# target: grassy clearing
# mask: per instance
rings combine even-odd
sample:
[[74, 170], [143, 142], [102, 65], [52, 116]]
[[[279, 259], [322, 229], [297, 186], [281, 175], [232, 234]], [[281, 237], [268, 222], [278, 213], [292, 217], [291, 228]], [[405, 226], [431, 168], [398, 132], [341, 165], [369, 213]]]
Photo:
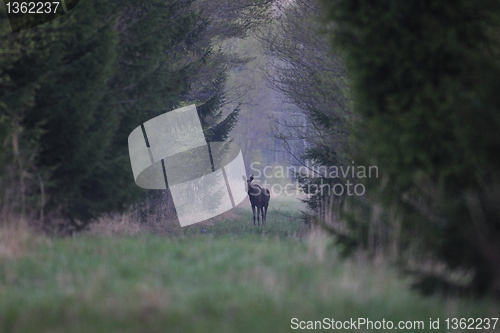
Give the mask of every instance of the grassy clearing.
[[345, 319], [362, 317], [374, 320], [423, 320], [428, 331], [429, 318], [441, 318], [441, 332], [445, 332], [443, 320], [447, 317], [498, 317], [500, 306], [487, 300], [479, 301], [431, 298], [425, 299], [408, 290], [407, 281], [400, 279], [392, 269], [382, 264], [374, 266], [363, 260], [340, 260], [336, 254], [330, 239], [315, 231], [307, 236], [300, 222], [287, 222], [286, 214], [270, 216], [267, 227], [254, 227], [250, 222], [248, 210], [242, 210], [240, 219], [223, 221], [205, 226], [207, 233], [200, 234], [200, 226], [185, 227], [185, 235], [174, 237], [163, 237], [147, 234], [123, 237], [101, 237], [89, 235], [46, 241], [19, 257], [10, 257], [0, 261], [0, 332], [273, 332], [290, 332], [290, 318], [305, 320], [321, 320], [325, 318]]

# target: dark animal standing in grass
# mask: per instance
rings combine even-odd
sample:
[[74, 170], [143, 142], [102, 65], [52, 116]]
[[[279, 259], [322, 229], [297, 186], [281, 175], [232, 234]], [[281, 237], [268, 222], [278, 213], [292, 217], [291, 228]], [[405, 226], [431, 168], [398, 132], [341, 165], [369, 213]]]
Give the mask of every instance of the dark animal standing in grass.
[[254, 226], [256, 218], [255, 212], [255, 208], [257, 208], [257, 225], [260, 225], [259, 217], [262, 216], [262, 224], [265, 224], [270, 197], [270, 193], [268, 189], [262, 187], [257, 184], [253, 184], [252, 182], [254, 178], [253, 175], [247, 180], [247, 189], [252, 207]]

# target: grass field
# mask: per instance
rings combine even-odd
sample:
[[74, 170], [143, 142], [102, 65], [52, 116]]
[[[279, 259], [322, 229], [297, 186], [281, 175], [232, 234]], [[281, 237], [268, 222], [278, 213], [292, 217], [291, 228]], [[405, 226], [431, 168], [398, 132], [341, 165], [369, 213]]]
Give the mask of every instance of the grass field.
[[[499, 317], [500, 306], [491, 301], [444, 298], [423, 298], [408, 289], [408, 280], [400, 278], [394, 270], [383, 263], [371, 264], [361, 258], [348, 260], [339, 259], [330, 239], [318, 232], [309, 232], [296, 215], [275, 209], [269, 217], [267, 227], [254, 227], [250, 222], [250, 211], [239, 209], [235, 218], [205, 226], [207, 233], [201, 234], [199, 225], [183, 228], [183, 235], [168, 237], [142, 233], [131, 236], [99, 237], [85, 234], [71, 238], [48, 238], [32, 235], [24, 236], [25, 248], [20, 255], [0, 257], [0, 332], [291, 332], [291, 318], [306, 320], [365, 318], [373, 321], [390, 320], [396, 324], [400, 321], [423, 321], [426, 329], [409, 331], [429, 332], [429, 319], [440, 319], [440, 328], [432, 332], [446, 332], [445, 319], [449, 317]], [[384, 332], [361, 327], [350, 332]]]

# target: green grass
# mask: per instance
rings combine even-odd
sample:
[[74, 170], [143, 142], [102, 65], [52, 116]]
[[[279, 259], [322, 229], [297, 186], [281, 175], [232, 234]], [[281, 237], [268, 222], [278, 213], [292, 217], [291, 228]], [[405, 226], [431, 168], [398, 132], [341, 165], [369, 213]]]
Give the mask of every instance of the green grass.
[[402, 279], [390, 268], [383, 265], [374, 266], [362, 260], [342, 260], [337, 256], [329, 238], [319, 235], [303, 237], [305, 231], [299, 221], [287, 220], [287, 216], [274, 214], [265, 227], [254, 227], [248, 218], [248, 210], [239, 211], [241, 219], [220, 222], [207, 228], [207, 233], [201, 234], [197, 225], [185, 229], [185, 236], [165, 237], [143, 234], [132, 237], [109, 237], [81, 236], [73, 238], [59, 238], [43, 243], [21, 258], [0, 261], [0, 332], [253, 332], [290, 332], [291, 317], [306, 320], [365, 318], [372, 320], [424, 320], [427, 332], [429, 318], [440, 318], [441, 328], [435, 332], [445, 332], [443, 320], [448, 317], [498, 317], [500, 307], [491, 301], [483, 300], [479, 301], [421, 297], [408, 289], [408, 281]]
[[[251, 209], [247, 208], [235, 208], [234, 211], [238, 217], [237, 219], [226, 219], [217, 222], [211, 225], [202, 225], [208, 234], [212, 234], [216, 237], [231, 235], [257, 235], [261, 234], [270, 236], [299, 238], [304, 236], [308, 230], [300, 215], [296, 213], [290, 213], [290, 210], [282, 210], [288, 206], [278, 206], [274, 207], [269, 207], [266, 224], [258, 226], [253, 224], [253, 215]], [[201, 226], [197, 224], [182, 228], [183, 236], [200, 234]]]

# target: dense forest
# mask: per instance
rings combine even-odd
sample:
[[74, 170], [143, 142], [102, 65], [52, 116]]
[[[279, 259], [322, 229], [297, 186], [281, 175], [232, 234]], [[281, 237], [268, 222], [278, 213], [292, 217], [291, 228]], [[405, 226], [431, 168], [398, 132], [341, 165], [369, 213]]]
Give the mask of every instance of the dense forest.
[[[286, 224], [299, 220], [302, 228], [325, 231], [340, 254], [351, 259], [361, 253], [374, 262], [380, 256], [413, 278], [413, 285], [426, 295], [442, 292], [463, 296], [500, 296], [500, 2], [493, 0], [362, 1], [358, 0], [180, 0], [116, 1], [81, 0], [69, 12], [49, 22], [13, 34], [6, 11], [0, 10], [0, 229], [22, 218], [34, 231], [55, 237], [83, 234], [108, 215], [121, 214], [144, 224], [146, 220], [176, 219], [169, 191], [145, 191], [134, 184], [126, 140], [132, 130], [147, 120], [181, 107], [195, 103], [207, 142], [234, 141], [241, 147], [249, 177], [252, 165], [304, 167], [305, 172], [286, 173], [285, 178], [298, 184], [302, 204]], [[363, 187], [363, 193], [354, 195], [323, 190], [350, 187]], [[360, 171], [376, 168], [376, 174], [367, 176]], [[334, 173], [341, 168], [352, 168], [352, 173]]]
[[234, 2], [230, 5], [213, 4], [208, 1], [181, 1], [111, 2], [85, 1], [74, 10], [59, 19], [13, 35], [7, 20], [2, 20], [1, 59], [2, 141], [11, 143], [2, 146], [2, 198], [5, 206], [43, 217], [54, 212], [79, 230], [102, 213], [122, 210], [141, 199], [140, 189], [130, 179], [131, 171], [126, 140], [131, 131], [141, 123], [174, 108], [195, 103], [209, 141], [224, 141], [236, 122], [238, 106], [223, 116], [223, 106], [227, 104], [224, 88], [228, 69], [245, 61], [236, 55], [221, 52], [222, 43], [229, 38], [243, 38], [256, 24], [265, 20], [269, 1], [258, 0]]

